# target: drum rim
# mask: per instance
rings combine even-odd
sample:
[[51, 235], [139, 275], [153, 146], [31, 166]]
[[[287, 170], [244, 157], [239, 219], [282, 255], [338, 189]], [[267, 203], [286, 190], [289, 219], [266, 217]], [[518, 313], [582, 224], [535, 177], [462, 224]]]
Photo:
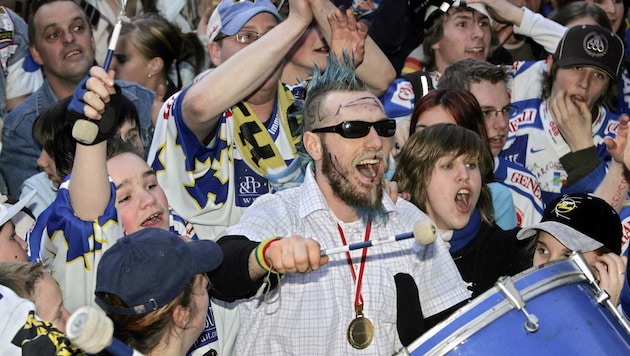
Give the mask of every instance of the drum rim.
[[[481, 313], [454, 331], [429, 350], [425, 355], [442, 355], [449, 352], [476, 333], [516, 308], [498, 288], [494, 286], [455, 312], [451, 316], [435, 326], [409, 345], [405, 350], [414, 350], [449, 326], [456, 319], [482, 304], [491, 296], [500, 295], [504, 299], [493, 307]], [[510, 278], [516, 284], [538, 271], [549, 270], [564, 264], [576, 268], [547, 277], [527, 286], [520, 290], [520, 294], [525, 302], [529, 301], [558, 287], [589, 280], [583, 272], [571, 258], [567, 258], [551, 262], [543, 267], [532, 267]], [[526, 320], [525, 315], [522, 320]]]

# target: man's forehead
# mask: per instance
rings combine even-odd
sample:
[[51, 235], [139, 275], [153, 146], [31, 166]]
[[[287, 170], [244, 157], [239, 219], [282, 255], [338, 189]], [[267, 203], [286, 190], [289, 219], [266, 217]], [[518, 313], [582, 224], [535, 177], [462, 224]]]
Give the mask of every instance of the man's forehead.
[[487, 19], [489, 17], [473, 8], [469, 7], [451, 7], [447, 13], [446, 19], [471, 19], [475, 18], [480, 19]]
[[[85, 20], [86, 18], [81, 8], [74, 1], [54, 1], [41, 6], [34, 15], [34, 19], [41, 24], [48, 24], [61, 23], [70, 20], [81, 19]], [[54, 16], [50, 15], [54, 12]]]
[[330, 114], [334, 116], [339, 116], [351, 114], [354, 112], [375, 112], [380, 114], [384, 114], [384, 110], [381, 101], [370, 93], [356, 93], [356, 95], [334, 95], [329, 96], [328, 110], [330, 110]]
[[509, 101], [509, 90], [505, 81], [500, 80], [496, 82], [484, 79], [480, 81], [471, 83], [470, 90], [483, 107], [484, 103], [480, 102], [489, 97], [497, 100], [502, 99]]

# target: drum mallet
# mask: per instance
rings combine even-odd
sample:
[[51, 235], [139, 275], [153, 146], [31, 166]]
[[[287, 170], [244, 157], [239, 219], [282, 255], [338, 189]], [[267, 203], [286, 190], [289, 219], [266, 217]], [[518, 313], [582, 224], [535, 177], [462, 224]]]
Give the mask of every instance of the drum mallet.
[[399, 234], [382, 239], [365, 241], [337, 247], [321, 250], [320, 256], [328, 256], [339, 253], [347, 252], [351, 251], [389, 243], [412, 238], [421, 245], [428, 245], [434, 242], [437, 236], [437, 229], [434, 223], [428, 219], [423, 221], [419, 221], [414, 224], [413, 231]]
[[67, 321], [66, 335], [74, 345], [89, 354], [96, 354], [106, 349], [111, 354], [115, 356], [142, 356], [141, 353], [133, 349], [119, 340], [113, 337], [114, 328], [112, 320], [101, 310], [93, 307], [84, 306], [75, 311]]

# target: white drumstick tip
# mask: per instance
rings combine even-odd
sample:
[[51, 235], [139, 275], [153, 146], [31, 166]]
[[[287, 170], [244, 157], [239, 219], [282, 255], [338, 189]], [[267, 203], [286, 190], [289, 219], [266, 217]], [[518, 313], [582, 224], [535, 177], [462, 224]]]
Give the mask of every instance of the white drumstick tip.
[[413, 229], [413, 233], [415, 241], [422, 245], [428, 245], [432, 243], [436, 240], [437, 236], [437, 229], [434, 223], [430, 220], [426, 220], [422, 221], [415, 222]]
[[112, 343], [114, 329], [112, 320], [108, 318], [104, 312], [97, 308], [84, 306], [75, 311], [67, 321], [66, 335], [72, 343], [84, 351], [90, 354], [95, 354], [103, 350]]

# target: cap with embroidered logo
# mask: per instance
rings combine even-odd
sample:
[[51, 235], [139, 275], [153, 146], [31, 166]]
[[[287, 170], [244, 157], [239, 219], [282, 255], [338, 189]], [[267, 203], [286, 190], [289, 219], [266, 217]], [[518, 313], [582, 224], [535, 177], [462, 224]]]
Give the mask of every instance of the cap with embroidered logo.
[[580, 25], [568, 29], [559, 44], [553, 58], [560, 68], [582, 66], [591, 66], [605, 71], [612, 80], [616, 80], [623, 60], [624, 50], [624, 45], [622, 40], [612, 31], [596, 25]]
[[210, 42], [214, 41], [220, 33], [229, 36], [236, 34], [247, 22], [260, 13], [267, 12], [273, 15], [280, 22], [282, 19], [273, 3], [268, 0], [222, 0], [218, 7], [213, 12], [208, 23], [207, 32]]
[[539, 231], [544, 231], [553, 236], [566, 247], [573, 251], [590, 252], [604, 246], [616, 254], [621, 254], [622, 225], [618, 214], [607, 202], [599, 198], [586, 194], [571, 194], [557, 198], [547, 205], [541, 223], [530, 225], [518, 232], [517, 238], [522, 240], [533, 236]]

